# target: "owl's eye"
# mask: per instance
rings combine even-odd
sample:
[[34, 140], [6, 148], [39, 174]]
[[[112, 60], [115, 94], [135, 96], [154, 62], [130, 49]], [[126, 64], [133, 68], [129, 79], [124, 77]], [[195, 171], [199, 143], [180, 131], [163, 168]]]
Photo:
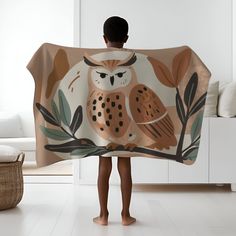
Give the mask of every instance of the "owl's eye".
[[123, 77], [123, 74], [127, 72], [126, 71], [124, 72], [120, 72], [116, 74], [119, 78]]
[[96, 73], [98, 73], [102, 79], [103, 78], [104, 78], [108, 75], [105, 73], [96, 71]]

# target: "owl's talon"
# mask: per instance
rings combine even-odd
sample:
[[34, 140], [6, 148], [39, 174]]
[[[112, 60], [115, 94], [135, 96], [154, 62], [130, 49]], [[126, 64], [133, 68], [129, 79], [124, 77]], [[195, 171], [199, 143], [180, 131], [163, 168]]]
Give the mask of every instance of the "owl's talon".
[[106, 149], [111, 150], [115, 150], [119, 145], [120, 147], [120, 144], [114, 143], [110, 142], [112, 143], [110, 143], [106, 145]]
[[163, 147], [156, 143], [155, 143], [153, 144], [152, 144], [148, 146], [145, 146], [148, 148], [160, 150], [163, 150]]
[[136, 146], [137, 148], [137, 145], [133, 143], [128, 143], [124, 145], [124, 148], [129, 150], [132, 151]]

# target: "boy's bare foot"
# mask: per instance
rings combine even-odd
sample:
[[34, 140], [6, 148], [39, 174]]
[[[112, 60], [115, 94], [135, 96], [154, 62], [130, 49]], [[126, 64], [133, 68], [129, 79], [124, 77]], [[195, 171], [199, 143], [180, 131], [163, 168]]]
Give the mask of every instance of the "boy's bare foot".
[[135, 222], [136, 220], [136, 218], [129, 216], [122, 216], [122, 224], [126, 226], [131, 224]]
[[108, 215], [106, 216], [100, 216], [93, 218], [93, 222], [94, 222], [101, 225], [108, 225]]

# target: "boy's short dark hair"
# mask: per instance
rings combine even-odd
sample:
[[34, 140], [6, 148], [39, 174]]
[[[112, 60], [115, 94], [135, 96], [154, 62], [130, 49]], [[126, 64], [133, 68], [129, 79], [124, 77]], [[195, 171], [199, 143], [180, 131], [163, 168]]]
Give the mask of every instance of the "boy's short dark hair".
[[120, 17], [116, 16], [111, 16], [113, 17], [110, 17], [104, 22], [103, 29], [104, 34], [110, 42], [123, 42], [126, 37], [128, 33], [128, 24], [126, 20]]

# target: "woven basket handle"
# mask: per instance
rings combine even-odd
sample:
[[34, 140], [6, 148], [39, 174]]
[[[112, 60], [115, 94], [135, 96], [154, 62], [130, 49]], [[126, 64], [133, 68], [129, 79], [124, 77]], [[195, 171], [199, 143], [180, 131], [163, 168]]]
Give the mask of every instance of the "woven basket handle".
[[[21, 163], [22, 166], [24, 161], [25, 155], [25, 153], [21, 152], [17, 157], [16, 161], [20, 161]], [[20, 158], [21, 158], [21, 159], [20, 160]]]

